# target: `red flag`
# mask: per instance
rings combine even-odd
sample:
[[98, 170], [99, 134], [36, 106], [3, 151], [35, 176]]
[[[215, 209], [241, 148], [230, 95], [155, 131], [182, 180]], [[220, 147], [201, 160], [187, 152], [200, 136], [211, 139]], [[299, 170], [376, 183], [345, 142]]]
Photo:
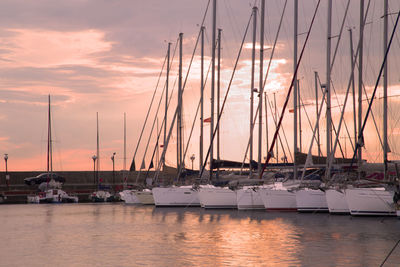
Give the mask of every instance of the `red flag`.
[[294, 113], [294, 109], [289, 109], [289, 113]]
[[161, 144], [160, 147], [163, 148], [164, 146], [165, 145]]
[[207, 118], [202, 121], [209, 123], [211, 123], [211, 117]]

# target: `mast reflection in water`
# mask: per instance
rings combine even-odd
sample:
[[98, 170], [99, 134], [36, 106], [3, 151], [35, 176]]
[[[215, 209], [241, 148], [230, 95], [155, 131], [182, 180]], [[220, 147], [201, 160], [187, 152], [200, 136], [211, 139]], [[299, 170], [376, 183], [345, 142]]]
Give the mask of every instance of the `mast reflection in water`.
[[[262, 211], [206, 210], [199, 208], [157, 208], [146, 206], [126, 206], [118, 204], [97, 205], [93, 204], [64, 205], [0, 205], [0, 251], [1, 265], [8, 266], [34, 266], [53, 265], [64, 266], [79, 265], [102, 266], [132, 266], [139, 265], [162, 266], [255, 266], [379, 266], [396, 243], [400, 238], [400, 221], [395, 218], [358, 218], [347, 216], [333, 216], [326, 214], [270, 213]], [[400, 262], [400, 247], [397, 247], [387, 262], [388, 266]]]

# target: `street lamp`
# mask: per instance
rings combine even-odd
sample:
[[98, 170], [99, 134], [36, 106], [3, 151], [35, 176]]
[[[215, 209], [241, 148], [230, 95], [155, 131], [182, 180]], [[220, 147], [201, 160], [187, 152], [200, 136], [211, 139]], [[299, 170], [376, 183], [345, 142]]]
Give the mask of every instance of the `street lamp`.
[[94, 175], [94, 184], [96, 184], [96, 167], [95, 169], [96, 165], [96, 163], [95, 165], [97, 157], [98, 156], [94, 155], [92, 157], [94, 165], [94, 170], [93, 168], [94, 172], [93, 171]]
[[192, 171], [193, 169], [193, 161], [195, 160], [195, 156], [193, 153], [190, 158], [190, 159], [192, 162]]
[[7, 187], [9, 187], [9, 183], [10, 177], [8, 173], [8, 168], [7, 164], [8, 158], [8, 154], [4, 154], [5, 166], [5, 175]]
[[113, 155], [111, 157], [113, 169], [113, 185], [115, 185], [115, 160], [114, 162], [115, 158], [116, 152], [113, 152]]

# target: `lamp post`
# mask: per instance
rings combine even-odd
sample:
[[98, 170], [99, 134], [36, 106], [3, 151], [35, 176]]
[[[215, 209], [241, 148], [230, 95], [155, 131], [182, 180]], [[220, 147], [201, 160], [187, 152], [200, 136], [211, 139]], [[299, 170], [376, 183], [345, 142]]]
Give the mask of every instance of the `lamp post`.
[[8, 173], [8, 168], [7, 164], [8, 158], [8, 154], [4, 154], [5, 166], [5, 176], [6, 180], [7, 188], [9, 187], [9, 183], [10, 177]]
[[97, 156], [95, 155], [92, 156], [94, 166], [93, 173], [94, 180], [92, 181], [94, 181], [94, 185], [96, 185], [96, 162]]
[[114, 162], [115, 158], [116, 152], [113, 152], [113, 155], [111, 157], [113, 170], [112, 175], [113, 173], [113, 185], [115, 185], [115, 160]]
[[193, 153], [190, 158], [190, 159], [192, 163], [192, 171], [193, 169], [193, 163], [195, 159], [195, 155]]

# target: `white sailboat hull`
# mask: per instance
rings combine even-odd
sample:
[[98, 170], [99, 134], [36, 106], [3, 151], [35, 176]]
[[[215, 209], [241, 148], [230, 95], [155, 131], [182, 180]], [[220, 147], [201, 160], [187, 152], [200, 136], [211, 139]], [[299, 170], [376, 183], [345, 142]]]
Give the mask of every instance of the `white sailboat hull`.
[[154, 205], [154, 200], [152, 191], [148, 190], [144, 190], [142, 191], [138, 191], [134, 192], [134, 194], [137, 198], [141, 204], [146, 205]]
[[350, 213], [345, 196], [344, 192], [341, 192], [337, 190], [333, 189], [329, 189], [325, 191], [326, 199], [329, 211], [332, 214], [348, 214]]
[[351, 215], [360, 215], [383, 216], [396, 216], [396, 211], [394, 206], [393, 197], [393, 192], [385, 190], [384, 188], [355, 188], [351, 189], [345, 189], [345, 196]]
[[300, 212], [329, 212], [328, 207], [326, 199], [325, 192], [318, 190], [311, 189], [305, 188], [307, 189], [302, 189], [297, 191], [296, 194], [296, 200], [297, 210]]
[[200, 206], [200, 203], [198, 195], [198, 191], [193, 190], [191, 186], [182, 186], [180, 187], [168, 187], [164, 188], [158, 187], [152, 189], [154, 200], [154, 204], [157, 206], [170, 206], [181, 207], [196, 206]]
[[265, 209], [264, 205], [262, 201], [259, 193], [257, 192], [258, 188], [250, 187], [246, 188], [246, 187], [243, 188], [236, 191], [237, 203], [237, 208], [240, 210], [248, 210], [261, 209]]
[[237, 205], [236, 192], [226, 187], [223, 188], [219, 187], [201, 187], [198, 193], [199, 198], [201, 206], [207, 209], [236, 209]]
[[261, 188], [259, 190], [260, 197], [266, 210], [271, 211], [297, 211], [296, 198], [296, 194], [285, 189]]

